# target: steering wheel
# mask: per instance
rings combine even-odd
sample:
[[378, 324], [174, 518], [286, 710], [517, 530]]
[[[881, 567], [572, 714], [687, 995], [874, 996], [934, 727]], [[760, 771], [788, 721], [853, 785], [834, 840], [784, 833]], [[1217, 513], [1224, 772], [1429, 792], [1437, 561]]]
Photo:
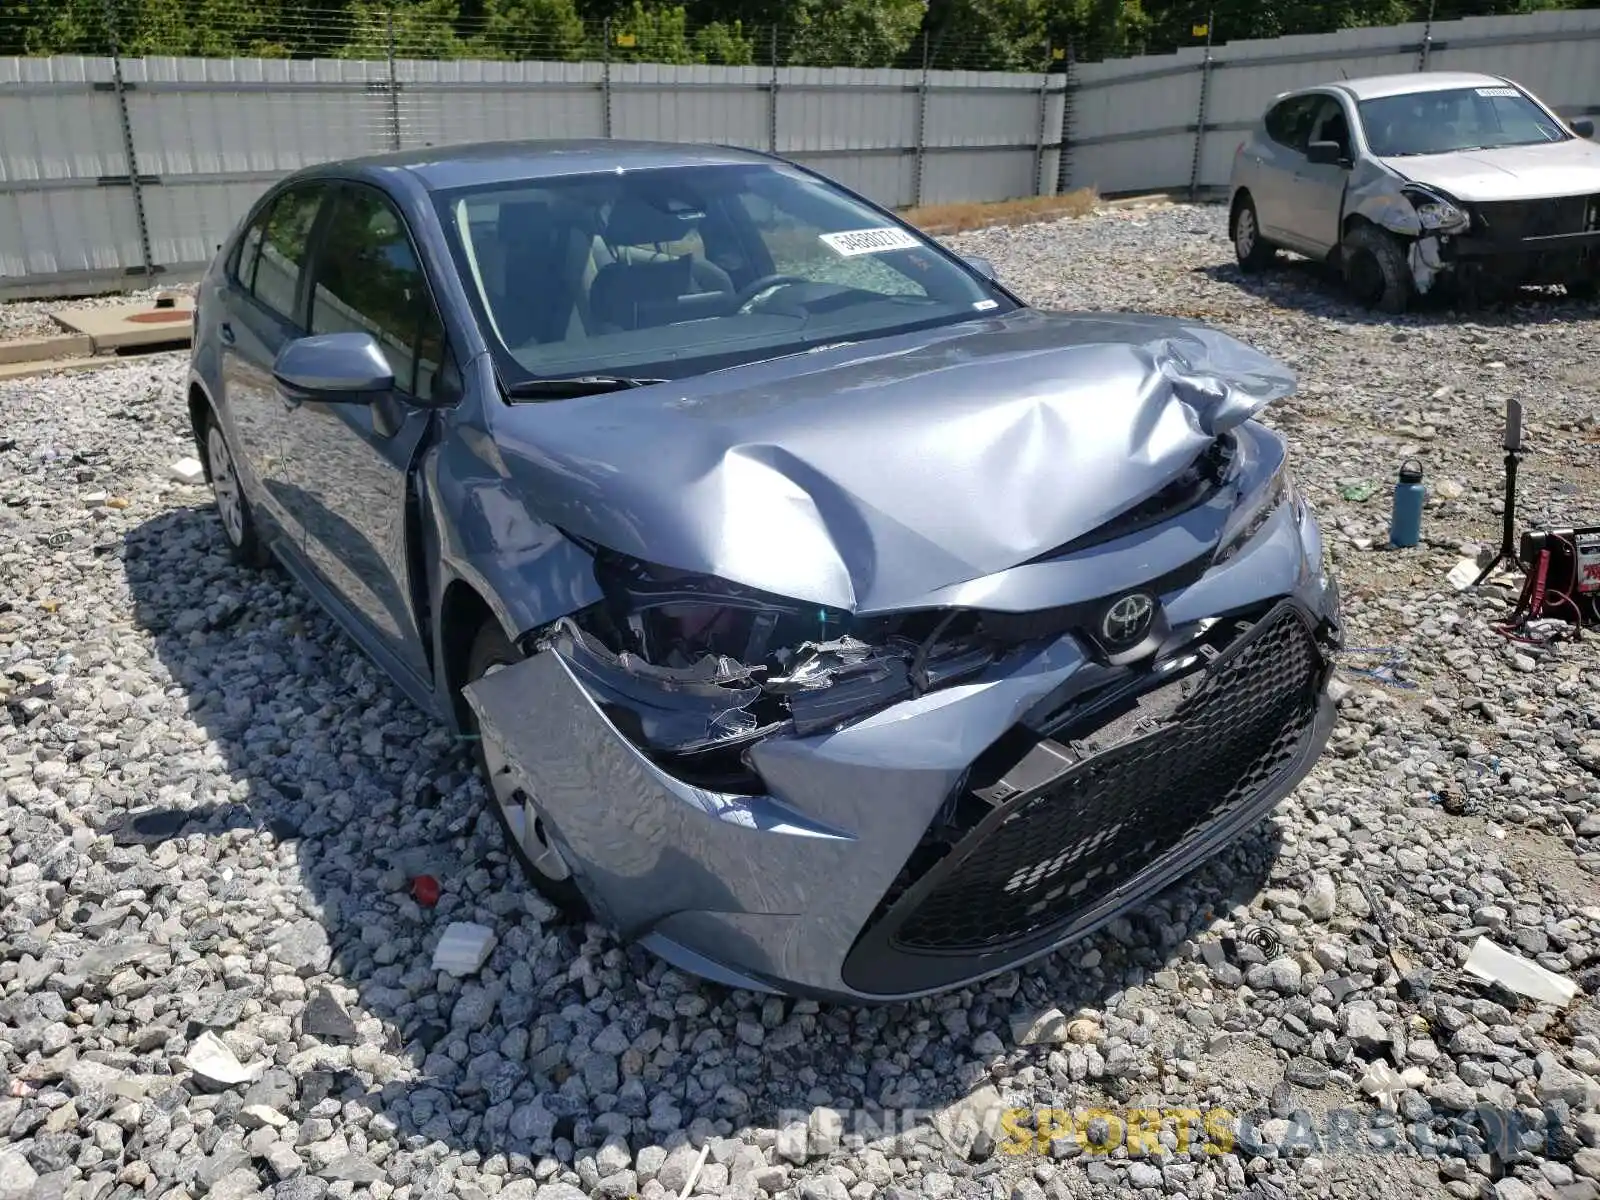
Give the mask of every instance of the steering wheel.
[[751, 311], [756, 300], [762, 297], [764, 293], [781, 286], [804, 284], [811, 281], [791, 274], [775, 273], [760, 277], [740, 290], [736, 297], [737, 312], [744, 313]]

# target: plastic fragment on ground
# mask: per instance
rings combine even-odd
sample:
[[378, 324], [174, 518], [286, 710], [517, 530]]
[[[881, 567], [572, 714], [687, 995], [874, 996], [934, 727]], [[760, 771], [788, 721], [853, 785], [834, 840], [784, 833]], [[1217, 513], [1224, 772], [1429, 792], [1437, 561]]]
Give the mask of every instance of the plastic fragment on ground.
[[1365, 1075], [1360, 1082], [1360, 1089], [1375, 1099], [1383, 1110], [1393, 1112], [1397, 1110], [1398, 1096], [1407, 1088], [1400, 1074], [1385, 1062], [1379, 1060], [1373, 1062]]
[[411, 893], [416, 902], [424, 908], [432, 908], [438, 903], [441, 893], [440, 886], [436, 878], [430, 875], [420, 875], [413, 879], [411, 885]]
[[206, 1031], [198, 1037], [184, 1060], [184, 1065], [202, 1080], [221, 1087], [229, 1087], [253, 1080], [261, 1069], [259, 1065], [242, 1065], [231, 1049], [212, 1032]]
[[1569, 1004], [1579, 991], [1577, 984], [1499, 946], [1485, 937], [1479, 937], [1465, 964], [1465, 970], [1480, 979], [1501, 984], [1520, 995], [1539, 1001], [1561, 1006]]
[[1463, 558], [1447, 573], [1447, 580], [1455, 591], [1463, 591], [1470, 587], [1477, 577], [1480, 569], [1476, 561], [1470, 558]]
[[204, 483], [204, 469], [199, 460], [193, 457], [185, 457], [171, 464], [169, 471], [172, 478], [176, 481], [187, 485], [196, 486]]
[[478, 972], [487, 960], [496, 943], [496, 934], [485, 926], [467, 922], [456, 922], [447, 926], [435, 950], [432, 966], [436, 969], [460, 978]]

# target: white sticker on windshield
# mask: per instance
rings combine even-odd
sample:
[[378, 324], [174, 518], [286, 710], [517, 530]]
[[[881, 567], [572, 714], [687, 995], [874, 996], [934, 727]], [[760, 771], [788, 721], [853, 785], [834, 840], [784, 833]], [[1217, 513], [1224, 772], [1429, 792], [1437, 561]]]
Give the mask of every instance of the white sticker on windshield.
[[993, 300], [986, 299], [975, 302], [972, 307], [976, 310], [981, 311], [987, 311], [998, 307], [998, 302]]
[[821, 240], [842, 257], [918, 248], [920, 244], [914, 237], [902, 230], [892, 227], [882, 227], [819, 235]]
[[1500, 98], [1516, 98], [1519, 94], [1515, 88], [1507, 87], [1481, 87], [1476, 89], [1476, 94], [1481, 97]]

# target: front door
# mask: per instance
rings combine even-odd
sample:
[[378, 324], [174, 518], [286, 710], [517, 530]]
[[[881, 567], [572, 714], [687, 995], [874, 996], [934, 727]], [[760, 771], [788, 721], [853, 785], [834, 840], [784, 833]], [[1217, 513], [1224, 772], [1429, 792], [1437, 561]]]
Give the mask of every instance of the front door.
[[[1303, 157], [1295, 169], [1292, 235], [1299, 248], [1318, 258], [1325, 257], [1340, 243], [1344, 196], [1350, 168], [1340, 164], [1314, 163]], [[1307, 142], [1326, 141], [1339, 145], [1345, 162], [1350, 162], [1351, 134], [1344, 106], [1335, 96], [1323, 95], [1319, 100]]]
[[303, 536], [284, 456], [289, 414], [273, 379], [272, 367], [283, 346], [303, 333], [302, 283], [312, 231], [328, 187], [319, 183], [288, 188], [265, 206], [245, 234], [226, 296], [219, 324], [221, 374], [224, 392], [222, 407], [235, 462], [253, 505], [264, 519], [265, 534], [298, 550]]
[[302, 402], [293, 409], [286, 448], [295, 490], [303, 499], [306, 552], [310, 565], [377, 656], [425, 681], [431, 678], [418, 621], [418, 598], [426, 587], [408, 541], [408, 476], [433, 419], [431, 406], [451, 383], [442, 324], [408, 230], [395, 206], [376, 188], [351, 184], [339, 189], [313, 268], [309, 316], [310, 334], [359, 331], [371, 333], [383, 348], [395, 375], [395, 392], [367, 403]]

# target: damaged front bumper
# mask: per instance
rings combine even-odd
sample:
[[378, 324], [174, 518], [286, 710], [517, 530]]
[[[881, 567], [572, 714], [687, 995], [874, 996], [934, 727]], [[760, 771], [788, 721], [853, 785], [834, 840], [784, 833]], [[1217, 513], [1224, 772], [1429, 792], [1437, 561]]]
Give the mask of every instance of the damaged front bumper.
[[1568, 283], [1600, 279], [1600, 197], [1580, 196], [1566, 199], [1508, 202], [1468, 206], [1471, 222], [1467, 231], [1451, 235], [1427, 234], [1412, 244], [1411, 264], [1419, 289], [1425, 292], [1437, 276], [1446, 274], [1470, 282], [1495, 282], [1506, 286]]
[[689, 781], [653, 760], [614, 718], [580, 647], [558, 645], [478, 681], [465, 691], [481, 726], [541, 809], [548, 833], [598, 917], [676, 966], [732, 986], [859, 1002], [907, 999], [998, 974], [1082, 936], [1181, 877], [1257, 822], [1304, 777], [1327, 741], [1333, 717], [1325, 689], [1338, 636], [1338, 590], [1321, 570], [1321, 541], [1309, 511], [1295, 501], [1283, 503], [1237, 552], [1160, 598], [1167, 636], [1162, 650], [1143, 664], [1111, 665], [1070, 634], [820, 733], [785, 732], [750, 742], [744, 756], [760, 786], [735, 792]]

